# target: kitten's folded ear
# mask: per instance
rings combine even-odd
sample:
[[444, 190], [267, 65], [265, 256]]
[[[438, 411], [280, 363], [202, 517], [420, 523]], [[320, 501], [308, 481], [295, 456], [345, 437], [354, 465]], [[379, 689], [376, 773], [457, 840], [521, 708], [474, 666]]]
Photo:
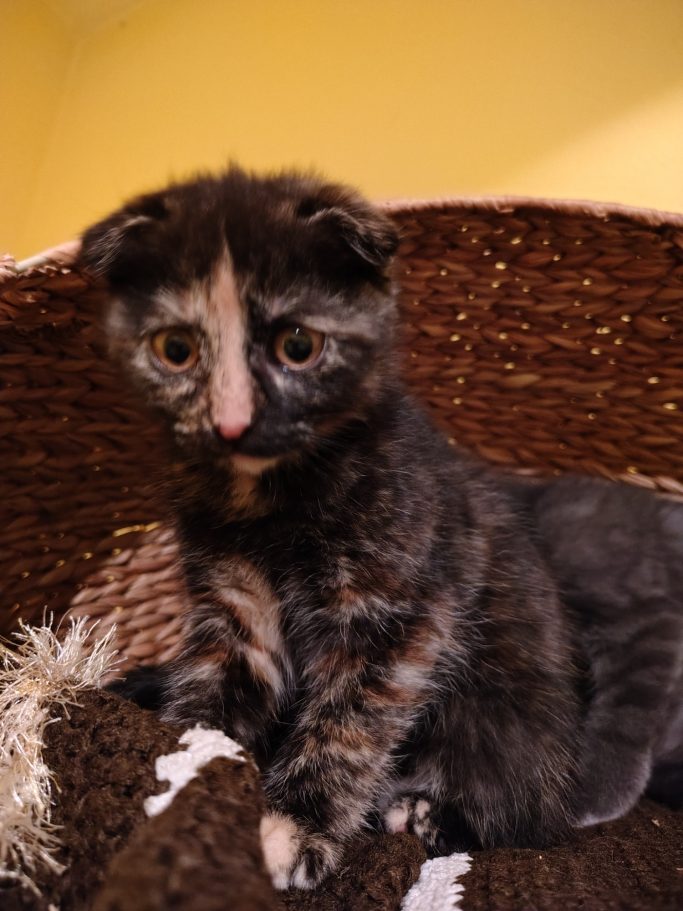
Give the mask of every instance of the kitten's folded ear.
[[297, 216], [306, 220], [328, 238], [336, 238], [353, 254], [370, 267], [383, 272], [398, 248], [399, 238], [396, 226], [391, 219], [360, 196], [345, 187], [330, 184], [321, 186], [318, 190], [300, 201], [297, 207]]
[[104, 219], [87, 229], [82, 236], [80, 262], [94, 275], [105, 278], [114, 286], [133, 280], [139, 281], [145, 277], [140, 274], [151, 262], [163, 231], [162, 224], [168, 220], [170, 215], [169, 200], [160, 192], [138, 197]]

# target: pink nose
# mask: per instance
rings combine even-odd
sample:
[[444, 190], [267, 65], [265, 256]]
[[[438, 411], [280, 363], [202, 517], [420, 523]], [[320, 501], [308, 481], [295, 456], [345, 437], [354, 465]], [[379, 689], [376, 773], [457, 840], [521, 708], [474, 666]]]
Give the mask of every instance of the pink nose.
[[250, 419], [235, 418], [231, 420], [222, 420], [215, 425], [215, 429], [217, 434], [226, 440], [235, 440], [241, 437], [244, 432], [250, 425]]

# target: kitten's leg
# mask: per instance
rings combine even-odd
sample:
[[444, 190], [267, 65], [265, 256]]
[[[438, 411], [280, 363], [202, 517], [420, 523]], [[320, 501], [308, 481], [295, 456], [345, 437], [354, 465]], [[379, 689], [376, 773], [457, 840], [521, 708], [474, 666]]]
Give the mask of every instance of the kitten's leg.
[[240, 624], [238, 611], [231, 609], [230, 595], [223, 592], [214, 594], [213, 600], [200, 603], [190, 615], [184, 649], [180, 657], [169, 665], [165, 674], [161, 718], [166, 722], [184, 726], [199, 724], [224, 730], [246, 748], [253, 749], [267, 722], [274, 714], [283, 689], [284, 670], [279, 656], [269, 653], [262, 643], [255, 642], [250, 630]]
[[606, 623], [593, 633], [589, 651], [595, 694], [591, 702], [585, 724], [583, 754], [576, 805], [577, 825], [586, 826], [615, 819], [627, 813], [644, 793], [651, 775], [655, 750], [674, 679], [681, 639], [681, 620], [675, 608], [656, 602], [634, 606], [629, 617], [622, 616], [612, 624]]
[[[435, 702], [411, 732], [409, 740], [400, 745], [401, 765], [394, 793], [382, 806], [385, 824], [392, 831], [403, 824], [422, 837], [429, 854], [497, 847], [544, 847], [566, 837], [570, 833], [575, 760], [572, 744], [576, 736], [578, 713], [570, 675], [538, 664], [520, 662], [508, 669], [482, 661], [481, 672], [472, 659], [469, 665], [469, 678], [460, 679], [451, 692], [442, 691], [443, 702]], [[430, 801], [429, 810], [418, 802], [421, 798]], [[424, 815], [430, 824], [424, 829]]]
[[[262, 833], [266, 863], [276, 887], [312, 888], [336, 866], [343, 843], [363, 826], [393, 768], [393, 749], [402, 739], [414, 718], [415, 708], [422, 701], [441, 638], [439, 632], [421, 628], [413, 640], [393, 641], [382, 651], [377, 644], [386, 641], [384, 625], [367, 618], [357, 626], [359, 641], [354, 641], [354, 629], [330, 629], [308, 671], [308, 686], [295, 727], [281, 747], [265, 777], [265, 787], [273, 812], [264, 820]], [[334, 608], [341, 625], [347, 604]], [[370, 654], [366, 659], [358, 649], [363, 644]]]

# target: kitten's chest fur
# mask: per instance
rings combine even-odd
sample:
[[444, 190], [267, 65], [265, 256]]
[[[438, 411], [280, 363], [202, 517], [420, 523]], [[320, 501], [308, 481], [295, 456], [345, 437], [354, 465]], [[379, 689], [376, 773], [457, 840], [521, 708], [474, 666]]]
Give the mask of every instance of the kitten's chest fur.
[[[333, 628], [350, 621], [354, 601], [373, 588], [387, 597], [398, 581], [380, 559], [386, 552], [386, 544], [366, 532], [360, 516], [328, 508], [312, 512], [300, 504], [297, 510], [244, 517], [239, 510], [224, 524], [207, 523], [204, 511], [181, 514], [180, 522], [184, 539], [183, 554], [186, 572], [195, 601], [204, 593], [230, 613], [238, 639], [249, 640], [252, 649], [266, 654], [281, 668], [281, 682], [272, 681], [283, 705], [300, 683], [320, 645]], [[257, 491], [259, 504], [268, 496]]]
[[[407, 669], [414, 680], [422, 676], [426, 693], [442, 652], [454, 659], [473, 645], [468, 613], [484, 585], [491, 548], [486, 501], [467, 489], [480, 484], [450, 450], [441, 452], [435, 432], [400, 391], [384, 403], [382, 419], [341, 437], [326, 459], [286, 467], [258, 481], [257, 500], [268, 507], [265, 513], [245, 516], [233, 507], [229, 480], [214, 477], [195, 500], [188, 484], [181, 493], [179, 515], [186, 571], [195, 603], [204, 597], [229, 618], [232, 634], [254, 673], [276, 693], [273, 716], [281, 718], [315, 677], [323, 681], [336, 661], [336, 671], [362, 667], [380, 679], [394, 666]], [[430, 453], [428, 461], [417, 459], [409, 476], [403, 471], [420, 446]], [[188, 623], [198, 626], [195, 614]]]

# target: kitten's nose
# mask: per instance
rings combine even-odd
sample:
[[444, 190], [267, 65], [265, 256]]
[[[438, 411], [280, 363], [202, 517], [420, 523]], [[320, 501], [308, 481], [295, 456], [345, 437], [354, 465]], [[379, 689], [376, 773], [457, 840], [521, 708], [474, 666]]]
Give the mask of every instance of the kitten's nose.
[[215, 431], [220, 437], [226, 440], [235, 440], [240, 438], [250, 425], [251, 421], [250, 418], [244, 417], [236, 416], [230, 419], [228, 418], [218, 421], [215, 425]]
[[240, 438], [253, 422], [254, 414], [254, 401], [250, 378], [247, 374], [247, 367], [238, 361], [233, 370], [228, 376], [218, 372], [211, 393], [211, 415], [215, 434], [226, 441], [234, 441]]

